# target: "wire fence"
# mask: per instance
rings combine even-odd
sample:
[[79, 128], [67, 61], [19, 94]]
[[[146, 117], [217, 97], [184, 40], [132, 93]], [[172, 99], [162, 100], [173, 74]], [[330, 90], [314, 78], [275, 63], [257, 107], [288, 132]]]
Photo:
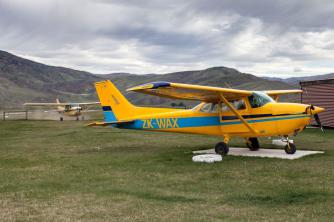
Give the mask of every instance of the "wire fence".
[[[21, 120], [61, 120], [59, 119], [66, 120], [75, 120], [78, 118], [77, 117], [69, 116], [65, 116], [58, 113], [57, 111], [53, 110], [6, 110], [4, 111], [0, 111], [0, 121]], [[101, 111], [99, 110], [93, 110], [88, 112], [82, 113], [83, 114], [78, 117], [79, 120], [88, 120], [103, 119], [103, 115]]]
[[28, 120], [28, 111], [26, 110], [11, 110], [9, 111], [3, 111], [2, 114], [2, 119], [3, 121], [8, 120]]

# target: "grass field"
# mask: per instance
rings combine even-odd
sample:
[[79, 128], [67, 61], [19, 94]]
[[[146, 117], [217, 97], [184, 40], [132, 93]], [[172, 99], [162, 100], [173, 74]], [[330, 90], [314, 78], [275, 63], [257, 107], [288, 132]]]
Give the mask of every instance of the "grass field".
[[[309, 156], [296, 160], [288, 160], [261, 158], [226, 156], [222, 162], [212, 164], [196, 163], [191, 162], [192, 150], [211, 148], [221, 138], [181, 134], [155, 133], [105, 128], [92, 128], [84, 127], [85, 122], [66, 121], [62, 122], [52, 121], [0, 121], [0, 221], [264, 221], [332, 221], [334, 217], [334, 130], [328, 130], [323, 133], [316, 129], [309, 129], [294, 139], [298, 149], [324, 150], [325, 154]], [[243, 145], [243, 140], [232, 140], [231, 145]], [[262, 140], [263, 147], [270, 147], [270, 140]]]

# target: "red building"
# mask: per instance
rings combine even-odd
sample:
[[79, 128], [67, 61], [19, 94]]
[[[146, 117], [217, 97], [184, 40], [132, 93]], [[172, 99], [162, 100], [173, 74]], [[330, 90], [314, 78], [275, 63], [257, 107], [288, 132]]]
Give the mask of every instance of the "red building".
[[[328, 79], [324, 80], [320, 80], [300, 82], [300, 85], [303, 92], [301, 96], [301, 102], [305, 104], [310, 104], [324, 108], [326, 108], [324, 112], [319, 114], [319, 116], [323, 126], [328, 127], [334, 127], [334, 79]], [[312, 119], [312, 124], [316, 125], [315, 121]]]

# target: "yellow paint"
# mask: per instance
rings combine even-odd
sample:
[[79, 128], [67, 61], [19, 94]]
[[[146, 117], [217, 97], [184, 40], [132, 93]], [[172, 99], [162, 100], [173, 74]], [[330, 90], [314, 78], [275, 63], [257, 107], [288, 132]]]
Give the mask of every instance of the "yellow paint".
[[[140, 107], [132, 105], [118, 90], [109, 80], [95, 83], [97, 93], [101, 102], [101, 106], [111, 106], [114, 113], [118, 121], [140, 120], [142, 123], [141, 128], [147, 130], [183, 133], [203, 134], [208, 135], [224, 136], [226, 142], [232, 137], [261, 137], [290, 135], [303, 130], [306, 125], [310, 123], [311, 114], [322, 112], [322, 108], [317, 107], [310, 113], [305, 113], [306, 109], [309, 105], [292, 103], [286, 103], [270, 102], [258, 108], [252, 108], [247, 98], [253, 91], [237, 90], [233, 89], [223, 90], [223, 97], [218, 96], [220, 100], [214, 102], [220, 103], [224, 102], [229, 105], [228, 98], [243, 98], [245, 102], [246, 108], [242, 110], [237, 110], [230, 106], [231, 109], [223, 112], [211, 113], [207, 113], [201, 112], [201, 108], [207, 103], [203, 102], [195, 108], [186, 110], [166, 108]], [[219, 115], [220, 125], [193, 127], [183, 127], [179, 125], [182, 118], [201, 117], [214, 117]], [[275, 115], [248, 119], [241, 117], [252, 115], [265, 115], [263, 114]], [[152, 85], [131, 88], [135, 91], [141, 89], [149, 89]], [[180, 84], [177, 87], [185, 86], [184, 89], [192, 89], [192, 85]], [[280, 91], [271, 91], [273, 97], [280, 95]], [[230, 117], [239, 117], [231, 120], [221, 120], [225, 116]], [[196, 89], [206, 90], [209, 88], [202, 86], [195, 86]], [[224, 88], [209, 87], [210, 94], [215, 89], [222, 89]], [[282, 94], [290, 93], [285, 90]], [[295, 89], [292, 93], [298, 93]], [[208, 99], [204, 95], [204, 100]], [[191, 97], [190, 93], [186, 96]], [[241, 122], [238, 124], [234, 123]]]

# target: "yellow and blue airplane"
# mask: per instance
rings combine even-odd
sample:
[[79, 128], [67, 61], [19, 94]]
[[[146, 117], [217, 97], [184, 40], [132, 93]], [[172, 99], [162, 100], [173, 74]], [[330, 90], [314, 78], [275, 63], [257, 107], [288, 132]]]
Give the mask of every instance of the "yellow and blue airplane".
[[257, 137], [282, 136], [286, 142], [285, 150], [287, 154], [292, 154], [296, 152], [296, 146], [289, 142], [288, 135], [295, 135], [304, 130], [313, 116], [321, 127], [321, 125], [318, 114], [324, 110], [323, 108], [303, 104], [278, 102], [279, 95], [301, 93], [301, 90], [250, 91], [225, 88], [194, 85], [166, 82], [155, 82], [145, 84], [128, 89], [130, 91], [176, 99], [196, 100], [201, 102], [200, 104], [191, 109], [184, 110], [168, 108], [141, 107], [135, 106], [128, 101], [115, 86], [111, 81], [107, 80], [95, 83], [96, 90], [104, 113], [105, 122], [97, 122], [89, 124], [91, 126], [105, 126], [110, 125], [118, 128], [157, 131], [199, 134], [222, 136], [224, 139], [215, 146], [216, 153], [223, 155], [227, 154], [229, 150], [228, 143], [232, 137], [240, 137], [245, 138], [246, 143], [250, 150], [258, 150], [260, 146]]

